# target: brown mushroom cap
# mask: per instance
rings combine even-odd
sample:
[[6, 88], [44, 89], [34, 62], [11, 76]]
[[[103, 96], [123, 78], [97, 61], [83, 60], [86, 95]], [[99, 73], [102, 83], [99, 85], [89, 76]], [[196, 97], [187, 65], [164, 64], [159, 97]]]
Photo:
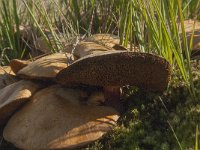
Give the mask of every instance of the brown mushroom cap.
[[48, 88], [47, 88], [40, 91], [33, 96], [31, 101], [30, 101], [19, 111], [10, 119], [4, 130], [3, 137], [8, 141], [12, 143], [16, 146], [21, 149], [66, 149], [77, 148], [92, 142], [102, 137], [106, 132], [110, 130], [114, 127], [119, 116], [116, 114], [118, 114], [113, 108], [102, 106], [93, 106], [85, 105], [81, 104], [83, 92], [77, 90], [62, 88], [59, 86], [53, 86]]
[[3, 87], [7, 87], [6, 86], [18, 81], [18, 80], [15, 76], [13, 72], [14, 71], [12, 71], [10, 66], [0, 66], [0, 89], [5, 88]]
[[73, 64], [66, 68], [60, 71], [57, 76], [57, 82], [64, 85], [77, 84], [81, 84], [99, 86], [117, 86], [130, 85], [134, 85], [146, 90], [155, 91], [163, 91], [166, 87], [170, 79], [170, 75], [171, 71], [170, 65], [164, 58], [154, 55], [146, 53], [130, 52], [119, 51], [117, 52], [113, 52], [96, 55], [90, 55], [79, 60], [74, 62]]
[[97, 54], [101, 52], [104, 52], [112, 50], [107, 48], [106, 47], [101, 45], [94, 42], [80, 42], [76, 47], [74, 52], [74, 56], [78, 58], [81, 58], [85, 56], [93, 54]]
[[17, 73], [17, 77], [18, 76], [24, 79], [33, 79], [44, 80], [48, 79], [53, 81], [59, 71], [67, 67], [68, 66], [67, 61], [68, 59], [65, 54], [60, 53], [56, 53], [51, 55], [50, 55], [40, 58], [33, 62], [28, 65], [22, 69]]
[[85, 38], [85, 41], [96, 42], [99, 44], [103, 45], [109, 48], [111, 48], [117, 50], [126, 50], [126, 48], [119, 44], [120, 42], [120, 38], [117, 36], [110, 34], [96, 34], [92, 35], [93, 36], [87, 38], [86, 40]]
[[[120, 38], [118, 36], [110, 34], [95, 34], [85, 39], [85, 41], [91, 42], [95, 42], [102, 45], [106, 46], [107, 48], [111, 48], [115, 50], [125, 50], [130, 49], [130, 45], [129, 43], [126, 49], [124, 46], [120, 45]], [[138, 51], [138, 48], [137, 47], [133, 47], [133, 51]]]
[[6, 87], [0, 90], [0, 124], [3, 124], [6, 120], [7, 119], [11, 116], [14, 111], [18, 108], [34, 94], [34, 92], [40, 88], [40, 85], [34, 83], [30, 81], [21, 80]]
[[10, 61], [10, 66], [12, 70], [16, 75], [18, 71], [25, 67], [32, 62], [23, 60], [16, 59], [14, 59]]
[[0, 74], [5, 74], [6, 73], [11, 75], [15, 75], [15, 74], [12, 70], [10, 66], [0, 66]]

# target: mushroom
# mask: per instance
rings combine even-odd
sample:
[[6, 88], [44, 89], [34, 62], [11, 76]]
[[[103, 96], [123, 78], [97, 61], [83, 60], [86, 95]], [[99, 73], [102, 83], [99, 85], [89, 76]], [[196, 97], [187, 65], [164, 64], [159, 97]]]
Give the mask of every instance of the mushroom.
[[[191, 56], [194, 59], [200, 59], [200, 21], [197, 21], [195, 25], [194, 30], [193, 42]], [[193, 31], [194, 20], [185, 20], [184, 23], [185, 30], [187, 39], [188, 47], [190, 44], [190, 42]], [[179, 32], [181, 35], [182, 31], [181, 27], [178, 28], [180, 29]]]
[[17, 81], [19, 80], [15, 77], [15, 75], [11, 69], [11, 67], [7, 66], [2, 66], [4, 67], [0, 66], [0, 89], [1, 89], [7, 86], [8, 85], [9, 85]]
[[7, 119], [11, 116], [14, 111], [18, 108], [34, 94], [40, 87], [40, 85], [32, 82], [30, 81], [21, 80], [6, 87], [0, 90], [0, 124], [4, 124]]
[[53, 54], [40, 58], [33, 62], [29, 64], [25, 67], [18, 71], [17, 76], [18, 76], [24, 79], [33, 79], [47, 81], [54, 81], [54, 79], [58, 72], [63, 69], [67, 67], [68, 65], [68, 59], [66, 56], [66, 54], [60, 53], [57, 53]]
[[111, 52], [107, 52], [96, 55], [89, 55], [74, 62], [73, 64], [62, 70], [57, 74], [57, 82], [64, 85], [68, 84], [81, 84], [97, 86], [113, 86], [134, 85], [140, 87], [140, 88], [152, 91], [162, 91], [167, 87], [170, 76], [170, 71], [171, 71], [169, 63], [163, 58], [158, 56], [146, 53], [131, 52], [123, 51], [113, 51]]
[[[91, 42], [95, 42], [99, 44], [103, 45], [108, 48], [111, 48], [115, 50], [125, 50], [130, 49], [130, 45], [129, 43], [126, 49], [124, 46], [120, 45], [120, 38], [118, 36], [110, 34], [95, 34], [85, 39], [85, 41]], [[138, 47], [133, 47], [134, 52], [135, 51], [139, 51]]]
[[31, 61], [25, 60], [14, 59], [10, 61], [10, 66], [12, 70], [16, 75], [18, 71], [27, 66], [27, 65], [31, 63]]
[[12, 70], [10, 66], [0, 66], [0, 73], [1, 75], [7, 73], [5, 74], [15, 75], [15, 74]]
[[84, 57], [74, 62], [73, 64], [62, 70], [57, 74], [57, 82], [63, 85], [79, 85], [83, 84], [86, 85], [99, 86], [104, 87], [105, 97], [108, 103], [108, 99], [112, 104], [112, 101], [117, 101], [112, 105], [116, 105], [116, 103], [119, 103], [120, 87], [126, 85], [133, 85], [138, 87], [144, 90], [153, 91], [157, 91], [157, 92], [165, 90], [167, 86], [170, 79], [170, 75], [171, 71], [170, 65], [164, 58], [154, 55], [146, 53], [131, 52], [123, 51], [112, 51], [110, 52], [102, 53], [97, 55], [95, 54]]
[[70, 149], [74, 148], [75, 149], [79, 148], [96, 140], [102, 137], [105, 133], [109, 131], [115, 126], [117, 121], [119, 117], [117, 111], [110, 107], [93, 105], [82, 104], [81, 102], [85, 95], [83, 91], [77, 89], [73, 89], [63, 88], [58, 85], [54, 85], [38, 92], [34, 95], [28, 103], [11, 118], [5, 128], [3, 133], [3, 137], [8, 141], [12, 143], [17, 147], [21, 149]]
[[102, 105], [105, 101], [105, 97], [103, 92], [101, 91], [95, 91], [88, 97], [87, 104], [90, 105]]
[[75, 48], [74, 53], [73, 53], [75, 57], [77, 57], [79, 59], [83, 57], [88, 55], [101, 53], [103, 52], [104, 54], [104, 52], [113, 50], [114, 49], [110, 49], [102, 45], [98, 44], [94, 42], [80, 42]]

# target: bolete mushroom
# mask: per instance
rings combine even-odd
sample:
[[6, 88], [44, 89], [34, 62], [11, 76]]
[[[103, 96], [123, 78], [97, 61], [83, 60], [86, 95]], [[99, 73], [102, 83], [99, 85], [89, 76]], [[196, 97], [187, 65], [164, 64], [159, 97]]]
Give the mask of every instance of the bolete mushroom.
[[169, 63], [163, 58], [158, 56], [146, 53], [131, 52], [123, 51], [113, 51], [109, 52], [105, 52], [97, 55], [98, 54], [89, 55], [80, 59], [76, 61], [71, 65], [64, 69], [59, 72], [57, 76], [57, 82], [63, 85], [72, 85], [76, 84], [79, 85], [83, 84], [86, 85], [99, 86], [104, 87], [106, 100], [108, 103], [112, 101], [117, 101], [113, 104], [119, 103], [119, 99], [120, 91], [120, 87], [126, 85], [133, 85], [138, 87], [144, 90], [153, 91], [163, 91], [167, 86], [170, 79], [171, 68]]
[[34, 83], [30, 81], [29, 81], [22, 80], [7, 86], [4, 88], [0, 90], [0, 124], [4, 124], [7, 119], [12, 115], [14, 111], [18, 108], [34, 94], [41, 86], [38, 84]]
[[72, 148], [76, 149], [82, 146], [90, 143], [102, 137], [105, 133], [109, 131], [115, 126], [117, 121], [119, 117], [117, 112], [113, 108], [104, 106], [91, 105], [83, 104], [82, 102], [86, 94], [82, 90], [63, 88], [58, 85], [54, 85], [40, 91], [34, 95], [28, 103], [11, 118], [5, 128], [3, 133], [3, 137], [8, 141], [12, 143], [17, 147], [21, 149], [72, 149]]
[[113, 51], [111, 52], [107, 52], [96, 55], [89, 55], [74, 62], [73, 64], [62, 70], [57, 74], [57, 82], [64, 85], [69, 84], [81, 84], [99, 86], [113, 86], [134, 85], [140, 87], [140, 88], [152, 91], [163, 91], [167, 87], [170, 76], [170, 64], [163, 58], [152, 54], [144, 53], [133, 52], [121, 51]]

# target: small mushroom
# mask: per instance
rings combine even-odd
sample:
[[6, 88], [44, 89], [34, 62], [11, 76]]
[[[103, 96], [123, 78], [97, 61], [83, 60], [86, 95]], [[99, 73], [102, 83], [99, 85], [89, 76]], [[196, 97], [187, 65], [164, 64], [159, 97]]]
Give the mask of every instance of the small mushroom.
[[11, 69], [10, 66], [2, 66], [4, 67], [0, 66], [0, 89], [5, 88], [3, 87], [7, 87], [6, 86], [18, 81], [18, 80], [15, 76], [15, 75]]
[[45, 80], [53, 81], [59, 71], [67, 67], [68, 65], [68, 56], [67, 58], [66, 54], [60, 53], [57, 53], [50, 55], [40, 58], [33, 62], [29, 64], [25, 67], [18, 71], [17, 76], [18, 76], [24, 79], [31, 79], [42, 80], [47, 81]]
[[117, 112], [113, 108], [104, 106], [86, 105], [81, 104], [82, 98], [85, 98], [85, 95], [83, 91], [73, 89], [63, 88], [59, 85], [55, 85], [42, 90], [35, 94], [29, 102], [10, 119], [5, 128], [3, 133], [3, 137], [8, 141], [12, 143], [17, 147], [21, 149], [70, 149], [74, 148], [75, 149], [79, 148], [96, 140], [100, 138], [114, 127], [119, 117]]
[[[24, 26], [20, 25], [19, 28], [19, 33], [22, 40], [25, 40], [30, 41], [28, 40], [33, 40], [33, 28], [30, 26]], [[15, 26], [15, 35], [17, 32], [17, 30]]]
[[85, 38], [85, 41], [96, 42], [99, 44], [103, 45], [109, 48], [111, 48], [117, 50], [127, 50], [126, 48], [119, 44], [120, 42], [120, 41], [119, 37], [114, 35], [108, 34], [96, 34], [92, 35], [93, 36], [87, 38], [86, 40]]
[[40, 85], [29, 81], [22, 80], [7, 86], [4, 88], [0, 90], [0, 124], [4, 124], [7, 119], [12, 115], [14, 111], [18, 108], [32, 96], [40, 87]]
[[80, 42], [75, 48], [74, 55], [75, 57], [80, 58], [81, 58], [88, 55], [95, 54], [101, 52], [105, 52], [110, 50], [104, 46], [101, 45], [94, 42]]
[[0, 66], [0, 74], [4, 74], [7, 73], [5, 74], [15, 75], [15, 74], [12, 70], [10, 66]]
[[87, 104], [90, 105], [102, 105], [105, 101], [105, 97], [103, 91], [95, 91], [88, 97]]
[[16, 75], [18, 71], [27, 66], [27, 65], [31, 63], [31, 61], [25, 60], [14, 59], [10, 61], [10, 66], [12, 70]]
[[[98, 56], [98, 54], [110, 51], [116, 51], [116, 49], [114, 49], [111, 47], [110, 47], [96, 43], [97, 42], [89, 42], [83, 41], [79, 43], [78, 43], [75, 48], [73, 55], [78, 59], [79, 59], [88, 55], [95, 54], [97, 54]], [[125, 49], [124, 49], [124, 50], [128, 51]]]
[[[120, 45], [120, 38], [118, 36], [110, 34], [95, 34], [85, 39], [85, 41], [91, 42], [95, 42], [99, 44], [103, 45], [108, 48], [110, 48], [114, 50], [126, 50], [130, 49], [130, 45], [129, 43], [126, 49], [124, 46]], [[133, 51], [139, 51], [138, 48], [139, 47], [133, 47]]]

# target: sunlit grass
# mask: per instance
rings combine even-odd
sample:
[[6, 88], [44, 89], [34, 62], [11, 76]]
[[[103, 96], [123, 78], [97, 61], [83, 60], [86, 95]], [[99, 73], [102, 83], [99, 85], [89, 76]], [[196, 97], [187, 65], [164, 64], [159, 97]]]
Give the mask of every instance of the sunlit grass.
[[10, 60], [8, 59], [16, 58], [16, 57], [20, 58], [23, 56], [24, 50], [23, 51], [20, 47], [19, 34], [19, 29], [20, 19], [18, 15], [17, 5], [15, 1], [14, 0], [12, 1], [1, 0], [0, 3], [1, 8], [0, 13], [0, 36], [1, 46], [0, 44], [2, 56], [5, 60], [7, 62]]
[[199, 140], [198, 136], [199, 138], [199, 133], [198, 124], [196, 127], [196, 133], [195, 146], [195, 150], [199, 150], [199, 145], [198, 147], [199, 143], [198, 145]]
[[[168, 60], [173, 67], [177, 67], [179, 68], [183, 78], [188, 85], [188, 88], [193, 96], [195, 96], [192, 78], [190, 63], [190, 58], [191, 50], [188, 45], [185, 31], [184, 22], [183, 11], [181, 7], [181, 0], [171, 1], [161, 1], [153, 0], [148, 3], [144, 0], [133, 2], [138, 4], [137, 7], [145, 22], [145, 26], [147, 31], [148, 41], [145, 41], [145, 43], [149, 43], [145, 46], [147, 51], [151, 50], [151, 52], [156, 53], [162, 56]], [[181, 30], [179, 28], [179, 24], [181, 24]]]

